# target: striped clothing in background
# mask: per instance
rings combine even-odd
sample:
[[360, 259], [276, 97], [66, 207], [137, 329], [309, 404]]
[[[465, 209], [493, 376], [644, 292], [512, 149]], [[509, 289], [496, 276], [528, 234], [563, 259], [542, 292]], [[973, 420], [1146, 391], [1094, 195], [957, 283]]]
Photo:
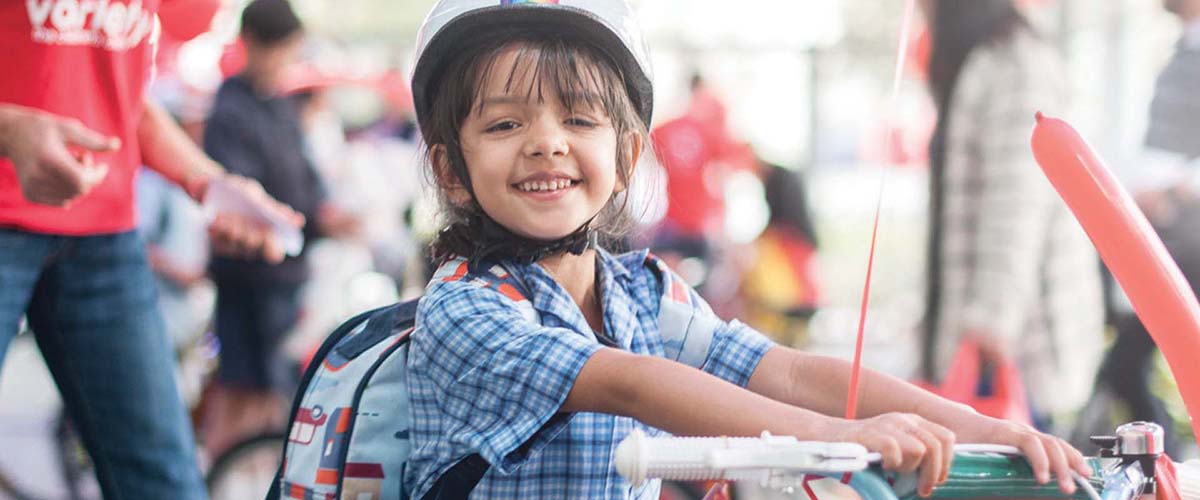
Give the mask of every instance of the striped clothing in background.
[[1031, 154], [1030, 139], [1036, 111], [1059, 115], [1068, 97], [1061, 63], [1051, 47], [1023, 28], [1005, 39], [978, 48], [967, 58], [950, 101], [942, 211], [941, 261], [940, 304], [937, 326], [937, 367], [943, 374], [963, 333], [985, 331], [1011, 340], [1034, 408], [1043, 415], [1078, 409], [1089, 395], [1103, 348], [1103, 303], [1097, 255], [1086, 236], [1041, 171]]

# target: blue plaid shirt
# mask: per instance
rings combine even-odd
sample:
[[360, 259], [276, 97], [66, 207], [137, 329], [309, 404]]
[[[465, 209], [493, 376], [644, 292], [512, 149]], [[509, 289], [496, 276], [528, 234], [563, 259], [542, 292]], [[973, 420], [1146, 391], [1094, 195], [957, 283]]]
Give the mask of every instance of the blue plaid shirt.
[[[617, 474], [613, 459], [617, 444], [636, 427], [653, 435], [660, 432], [630, 418], [598, 413], [562, 413], [558, 412], [583, 365], [602, 346], [571, 297], [540, 265], [508, 263], [507, 267], [521, 279], [531, 302], [517, 302], [481, 281], [433, 279], [420, 304], [408, 361], [413, 419], [413, 448], [405, 476], [405, 489], [418, 499], [430, 489], [437, 478], [465, 457], [478, 452], [492, 466], [471, 495], [475, 498], [659, 498], [660, 483], [656, 480], [636, 488]], [[600, 250], [597, 264], [605, 330], [623, 351], [664, 357], [664, 346], [657, 321], [664, 284], [648, 265], [646, 251], [614, 256]], [[740, 323], [718, 321], [702, 370], [744, 387], [763, 355], [774, 345], [767, 338]], [[691, 306], [711, 317], [711, 309], [689, 288]]]

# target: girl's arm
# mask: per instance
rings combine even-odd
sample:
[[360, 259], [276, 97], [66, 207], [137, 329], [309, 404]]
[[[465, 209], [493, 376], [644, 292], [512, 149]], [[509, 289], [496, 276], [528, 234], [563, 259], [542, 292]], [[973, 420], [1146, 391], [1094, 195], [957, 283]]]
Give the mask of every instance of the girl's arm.
[[834, 419], [809, 410], [770, 399], [685, 365], [662, 358], [634, 354], [606, 347], [594, 354], [582, 368], [562, 407], [563, 412], [598, 412], [632, 417], [648, 425], [679, 435], [704, 436], [708, 435], [757, 436], [766, 431], [781, 435], [793, 435], [800, 439], [819, 440], [829, 431]]
[[946, 479], [952, 454], [953, 434], [937, 424], [909, 415], [894, 413], [863, 420], [850, 421], [831, 417], [746, 390], [702, 371], [662, 358], [634, 354], [612, 349], [600, 349], [584, 364], [561, 408], [563, 412], [600, 412], [632, 417], [646, 424], [678, 435], [709, 436], [757, 436], [765, 430], [777, 435], [790, 435], [802, 440], [857, 442], [883, 455], [885, 468], [907, 472], [922, 468], [918, 492], [930, 494], [934, 485]]
[[[947, 400], [892, 376], [864, 368], [861, 375], [859, 402], [860, 418], [871, 418], [891, 412], [899, 412], [909, 415], [910, 420], [930, 421], [953, 432], [953, 440], [972, 443], [990, 443], [1017, 446], [1024, 452], [1039, 480], [1048, 483], [1052, 470], [1064, 492], [1075, 491], [1068, 471], [1073, 469], [1085, 475], [1089, 473], [1081, 453], [1059, 438], [1041, 433], [1028, 426], [980, 415], [965, 405]], [[748, 382], [748, 389], [771, 399], [814, 410], [826, 415], [843, 415], [849, 388], [851, 365], [845, 361], [806, 353], [778, 345], [766, 353]]]

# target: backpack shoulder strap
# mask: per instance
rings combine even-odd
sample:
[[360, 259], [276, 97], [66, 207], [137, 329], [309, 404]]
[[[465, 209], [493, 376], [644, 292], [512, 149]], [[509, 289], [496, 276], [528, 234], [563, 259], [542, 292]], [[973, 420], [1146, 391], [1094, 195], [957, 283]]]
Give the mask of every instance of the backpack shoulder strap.
[[522, 278], [509, 266], [503, 263], [478, 262], [472, 263], [466, 259], [461, 257], [448, 260], [437, 269], [431, 281], [441, 281], [445, 282], [458, 281], [468, 282], [478, 286], [493, 289], [513, 301], [527, 319], [540, 323], [540, 316], [533, 307], [530, 299], [531, 295]]
[[[327, 337], [306, 367], [294, 397], [286, 429], [291, 429], [303, 400], [304, 393], [313, 377], [323, 364], [336, 364], [348, 361], [372, 346], [381, 338], [387, 336], [397, 327], [404, 327], [403, 322], [407, 320], [411, 326], [417, 303], [415, 299], [408, 302], [384, 306], [361, 313], [343, 322]], [[281, 498], [281, 484], [283, 477], [283, 464], [287, 451], [286, 445], [281, 451], [280, 464], [267, 495], [267, 500], [275, 500]], [[344, 338], [363, 325], [363, 331], [343, 343]]]
[[490, 468], [490, 464], [478, 454], [473, 454], [463, 459], [453, 466], [439, 478], [421, 500], [466, 500], [482, 478]]
[[702, 367], [707, 359], [715, 332], [723, 323], [703, 302], [697, 303], [689, 285], [669, 268], [660, 258], [648, 253], [644, 264], [658, 277], [662, 290], [658, 318], [659, 330], [663, 341], [664, 355], [668, 358], [698, 369]]

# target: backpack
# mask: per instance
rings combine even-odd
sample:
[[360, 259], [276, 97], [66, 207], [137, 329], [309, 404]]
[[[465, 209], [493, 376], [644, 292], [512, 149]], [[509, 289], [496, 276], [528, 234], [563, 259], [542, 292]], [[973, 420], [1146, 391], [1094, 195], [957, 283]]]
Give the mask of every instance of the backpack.
[[[419, 299], [366, 311], [344, 322], [327, 337], [307, 367], [293, 403], [281, 464], [267, 499], [329, 500], [338, 499], [362, 500], [409, 499], [409, 492], [404, 491], [403, 477], [412, 445], [410, 438], [411, 413], [408, 389], [407, 357]], [[647, 254], [646, 263], [663, 281], [659, 323], [667, 357], [698, 368], [703, 364], [719, 321], [715, 316], [696, 315], [687, 286], [654, 257]], [[442, 265], [432, 279], [445, 281], [464, 280], [495, 289], [518, 304], [527, 317], [537, 318], [521, 279], [502, 265], [469, 266], [464, 258]], [[490, 466], [477, 453], [460, 461], [438, 480], [425, 499], [466, 498]]]

